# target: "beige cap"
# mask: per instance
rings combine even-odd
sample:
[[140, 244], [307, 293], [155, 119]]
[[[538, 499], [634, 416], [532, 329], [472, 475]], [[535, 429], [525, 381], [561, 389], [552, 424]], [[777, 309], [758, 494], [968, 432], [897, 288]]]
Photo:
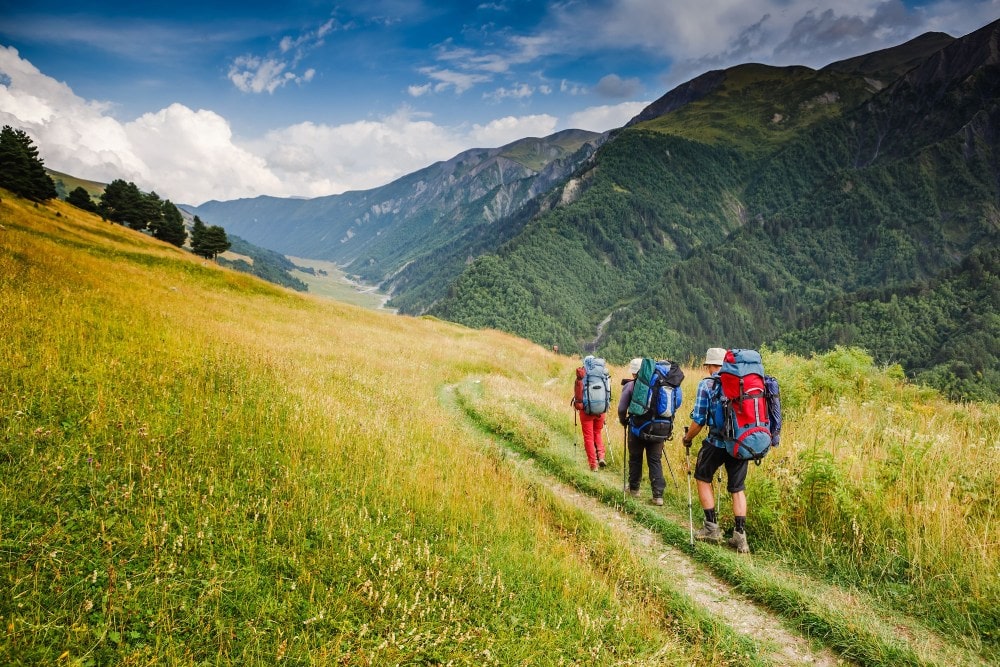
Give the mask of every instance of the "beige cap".
[[629, 372], [634, 375], [638, 373], [641, 367], [642, 358], [635, 358], [630, 361], [629, 368]]
[[723, 366], [726, 351], [724, 348], [713, 347], [708, 349], [705, 357], [704, 365], [712, 365]]

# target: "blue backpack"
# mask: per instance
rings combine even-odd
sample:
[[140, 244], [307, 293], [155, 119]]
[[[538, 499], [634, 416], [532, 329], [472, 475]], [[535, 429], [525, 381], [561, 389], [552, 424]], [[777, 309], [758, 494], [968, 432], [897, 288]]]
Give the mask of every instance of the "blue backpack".
[[682, 393], [680, 385], [684, 377], [683, 372], [675, 362], [663, 360], [659, 361], [644, 357], [633, 386], [632, 398], [627, 409], [629, 429], [633, 436], [646, 441], [659, 442], [672, 439], [674, 416], [682, 401]]

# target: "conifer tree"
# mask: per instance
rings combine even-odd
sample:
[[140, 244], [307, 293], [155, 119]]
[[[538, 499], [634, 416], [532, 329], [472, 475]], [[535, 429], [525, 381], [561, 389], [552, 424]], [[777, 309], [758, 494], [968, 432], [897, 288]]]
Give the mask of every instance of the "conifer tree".
[[207, 228], [206, 226], [199, 216], [195, 215], [192, 226], [190, 236], [190, 241], [192, 249], [195, 254], [199, 254], [198, 249], [201, 247], [204, 234]]
[[80, 185], [67, 194], [65, 201], [77, 207], [90, 212], [97, 212], [97, 205], [93, 200], [87, 190]]
[[[126, 224], [135, 229], [141, 229], [145, 227], [145, 222], [143, 208], [143, 195], [135, 184], [121, 179], [114, 179], [106, 188], [100, 199], [99, 212], [107, 219], [120, 224]], [[144, 222], [138, 227], [140, 219]]]
[[138, 219], [134, 222], [130, 221], [130, 225], [135, 229], [141, 230], [146, 229], [153, 230], [160, 227], [162, 223], [163, 213], [163, 201], [155, 191], [151, 191], [150, 193], [140, 196]]
[[207, 227], [201, 237], [201, 242], [198, 248], [194, 249], [195, 253], [210, 259], [214, 259], [220, 254], [232, 247], [222, 226], [212, 225]]
[[187, 234], [180, 211], [169, 199], [162, 202], [160, 215], [155, 223], [150, 223], [150, 229], [154, 237], [180, 247], [187, 241]]
[[29, 136], [21, 130], [16, 130], [6, 124], [0, 131], [0, 185], [25, 198], [39, 202], [55, 198], [57, 194], [52, 180], [45, 171], [43, 162], [38, 156], [38, 152]]

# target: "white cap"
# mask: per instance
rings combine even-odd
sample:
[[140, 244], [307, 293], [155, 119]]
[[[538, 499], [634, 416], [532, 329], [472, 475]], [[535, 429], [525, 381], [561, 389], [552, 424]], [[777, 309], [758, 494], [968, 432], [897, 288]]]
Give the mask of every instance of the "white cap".
[[634, 375], [638, 373], [641, 367], [642, 358], [635, 358], [630, 361], [629, 368], [629, 372]]
[[708, 349], [705, 357], [704, 365], [713, 365], [722, 366], [724, 362], [726, 351], [724, 348], [713, 347]]

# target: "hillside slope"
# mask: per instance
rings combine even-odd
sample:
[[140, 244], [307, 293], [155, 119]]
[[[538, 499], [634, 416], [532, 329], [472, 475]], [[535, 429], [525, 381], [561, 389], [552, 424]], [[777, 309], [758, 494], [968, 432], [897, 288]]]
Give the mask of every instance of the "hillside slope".
[[[621, 497], [621, 457], [597, 474], [587, 470], [566, 405], [576, 361], [511, 336], [425, 319], [394, 317], [300, 294], [228, 270], [59, 202], [37, 206], [0, 191], [0, 437], [0, 621], [0, 664], [447, 664], [788, 664], [789, 657], [880, 665], [983, 665], [997, 662], [1000, 544], [993, 537], [993, 493], [1000, 463], [991, 444], [1000, 419], [997, 405], [955, 406], [848, 349], [810, 360], [769, 354], [767, 368], [781, 378], [786, 419], [781, 448], [750, 474], [752, 557], [705, 545], [689, 548], [682, 486], [671, 486], [664, 508]], [[709, 604], [697, 583], [710, 574], [730, 588]], [[685, 394], [690, 397], [699, 372], [688, 367]], [[682, 454], [675, 441], [667, 452], [677, 471]]]

